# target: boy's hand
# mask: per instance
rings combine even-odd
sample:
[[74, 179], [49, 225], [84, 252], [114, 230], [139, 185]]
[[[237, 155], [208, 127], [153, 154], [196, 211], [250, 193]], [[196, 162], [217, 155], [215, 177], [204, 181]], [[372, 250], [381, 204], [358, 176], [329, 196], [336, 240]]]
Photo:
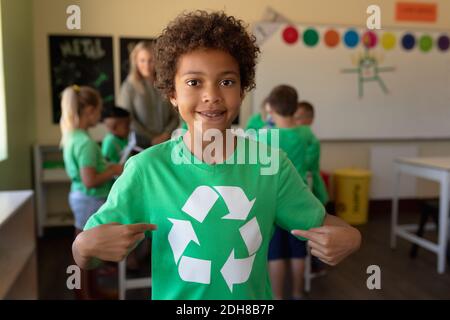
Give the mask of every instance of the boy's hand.
[[86, 258], [90, 258], [94, 257], [104, 261], [109, 261], [118, 262], [123, 260], [134, 248], [140, 241], [144, 239], [144, 231], [156, 230], [156, 225], [142, 223], [126, 225], [121, 225], [117, 223], [111, 223], [92, 228], [79, 234], [75, 241], [78, 242], [79, 253]]
[[291, 230], [293, 235], [302, 237], [308, 239], [308, 244], [311, 248], [311, 254], [315, 256], [325, 263], [334, 266], [359, 248], [361, 241], [361, 236], [358, 230], [350, 226], [335, 226], [328, 225], [317, 228], [314, 228], [307, 231], [305, 230]]

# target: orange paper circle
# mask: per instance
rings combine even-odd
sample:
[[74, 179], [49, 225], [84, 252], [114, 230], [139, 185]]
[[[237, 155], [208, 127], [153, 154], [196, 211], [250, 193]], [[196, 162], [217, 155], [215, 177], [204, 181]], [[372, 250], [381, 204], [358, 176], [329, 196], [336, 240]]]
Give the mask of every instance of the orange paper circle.
[[340, 38], [339, 34], [336, 30], [330, 29], [325, 33], [324, 38], [325, 44], [329, 47], [334, 47], [338, 45], [340, 40]]

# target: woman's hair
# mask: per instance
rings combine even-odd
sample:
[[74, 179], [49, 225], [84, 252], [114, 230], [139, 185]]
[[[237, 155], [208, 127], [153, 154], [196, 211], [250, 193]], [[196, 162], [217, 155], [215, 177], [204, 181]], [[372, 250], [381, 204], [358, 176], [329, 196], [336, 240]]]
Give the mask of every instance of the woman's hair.
[[65, 139], [68, 133], [78, 128], [79, 124], [80, 116], [83, 110], [88, 106], [101, 107], [102, 101], [101, 97], [97, 90], [87, 86], [81, 86], [73, 85], [68, 87], [62, 92], [61, 105], [61, 110], [60, 127], [62, 136], [60, 144], [62, 146], [64, 145]]
[[154, 41], [139, 41], [134, 47], [129, 56], [130, 67], [129, 71], [129, 75], [128, 75], [132, 85], [133, 85], [134, 89], [140, 93], [144, 93], [144, 88], [142, 82], [143, 77], [139, 71], [137, 65], [137, 58], [138, 52], [142, 50], [146, 50], [153, 55]]
[[177, 68], [177, 64], [180, 56], [198, 49], [217, 49], [225, 51], [233, 57], [239, 65], [241, 86], [242, 91], [249, 91], [254, 88], [255, 68], [257, 56], [260, 51], [256, 44], [256, 38], [248, 33], [243, 21], [239, 20], [232, 16], [228, 16], [223, 12], [214, 12], [210, 13], [198, 10], [193, 12], [181, 14], [166, 27], [157, 39], [154, 51], [155, 55], [156, 86], [167, 99], [176, 91], [174, 81]]

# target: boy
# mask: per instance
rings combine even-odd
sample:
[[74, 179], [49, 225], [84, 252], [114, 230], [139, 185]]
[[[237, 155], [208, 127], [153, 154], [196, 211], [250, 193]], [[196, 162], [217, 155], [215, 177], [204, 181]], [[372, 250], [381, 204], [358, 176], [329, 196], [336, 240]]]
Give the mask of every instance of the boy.
[[[148, 149], [128, 161], [123, 175], [116, 181], [105, 205], [89, 220], [84, 232], [78, 236], [73, 245], [74, 260], [83, 268], [96, 267], [102, 260], [119, 261], [151, 230], [152, 234], [152, 299], [268, 299], [272, 297], [267, 268], [267, 252], [269, 242], [275, 223], [301, 237], [310, 238], [314, 254], [334, 265], [359, 248], [361, 238], [358, 231], [337, 218], [325, 216], [324, 208], [309, 191], [285, 155], [277, 150], [271, 151], [279, 157], [279, 168], [270, 174], [261, 175], [262, 162], [237, 164], [233, 161], [251, 156], [248, 139], [236, 136], [227, 137], [226, 132], [238, 114], [245, 93], [254, 87], [255, 63], [259, 50], [255, 44], [255, 38], [248, 34], [241, 21], [220, 12], [197, 11], [181, 15], [169, 24], [157, 41], [155, 50], [156, 62], [157, 86], [179, 111], [189, 130], [184, 135]], [[222, 139], [212, 140], [202, 134], [221, 133]], [[213, 144], [219, 146], [211, 156], [205, 155]]]
[[307, 160], [309, 169], [310, 169], [312, 181], [312, 191], [315, 196], [320, 200], [323, 205], [326, 205], [329, 199], [328, 193], [324, 182], [320, 174], [320, 142], [314, 134], [310, 129], [310, 127], [313, 123], [315, 113], [312, 104], [306, 101], [302, 101], [298, 104], [298, 108], [294, 115], [294, 121], [297, 126], [305, 126], [310, 131], [312, 138], [311, 144], [308, 149], [308, 160]]
[[270, 128], [274, 127], [273, 119], [271, 117], [270, 112], [270, 108], [267, 102], [266, 98], [262, 103], [261, 112], [251, 115], [247, 122], [246, 126], [246, 130], [251, 129], [260, 130], [258, 129], [266, 128]]
[[[275, 125], [279, 135], [279, 148], [285, 152], [302, 178], [306, 182], [308, 172], [307, 153], [308, 148], [312, 141], [312, 133], [307, 127], [301, 126], [297, 126], [294, 120], [294, 115], [297, 111], [298, 107], [298, 97], [297, 92], [293, 87], [286, 85], [279, 85], [272, 90], [267, 99], [272, 119], [273, 118]], [[303, 295], [303, 290], [306, 250], [306, 243], [296, 238], [288, 232], [278, 227], [276, 227], [269, 249], [269, 265], [273, 291], [275, 299], [283, 299], [284, 287], [286, 280], [286, 268], [290, 267], [292, 276], [291, 294], [290, 299], [300, 299]], [[266, 140], [271, 144], [269, 131], [263, 130], [257, 135], [259, 140]]]
[[122, 108], [114, 106], [115, 107], [105, 108], [102, 115], [103, 121], [109, 132], [104, 138], [102, 144], [102, 155], [111, 163], [119, 163], [121, 159], [122, 153], [128, 144], [128, 138], [130, 131], [130, 113], [126, 110]]

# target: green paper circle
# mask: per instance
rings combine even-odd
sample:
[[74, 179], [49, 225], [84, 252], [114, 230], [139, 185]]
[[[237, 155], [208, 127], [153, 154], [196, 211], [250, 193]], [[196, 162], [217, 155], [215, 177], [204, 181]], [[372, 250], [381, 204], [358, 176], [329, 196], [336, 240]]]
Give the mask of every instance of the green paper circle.
[[430, 51], [432, 49], [433, 45], [433, 40], [431, 36], [427, 35], [423, 35], [420, 39], [419, 42], [419, 46], [421, 51], [426, 52]]
[[303, 38], [305, 45], [310, 47], [314, 46], [318, 43], [319, 39], [319, 37], [318, 32], [314, 29], [311, 28], [306, 30], [305, 31], [303, 34]]

